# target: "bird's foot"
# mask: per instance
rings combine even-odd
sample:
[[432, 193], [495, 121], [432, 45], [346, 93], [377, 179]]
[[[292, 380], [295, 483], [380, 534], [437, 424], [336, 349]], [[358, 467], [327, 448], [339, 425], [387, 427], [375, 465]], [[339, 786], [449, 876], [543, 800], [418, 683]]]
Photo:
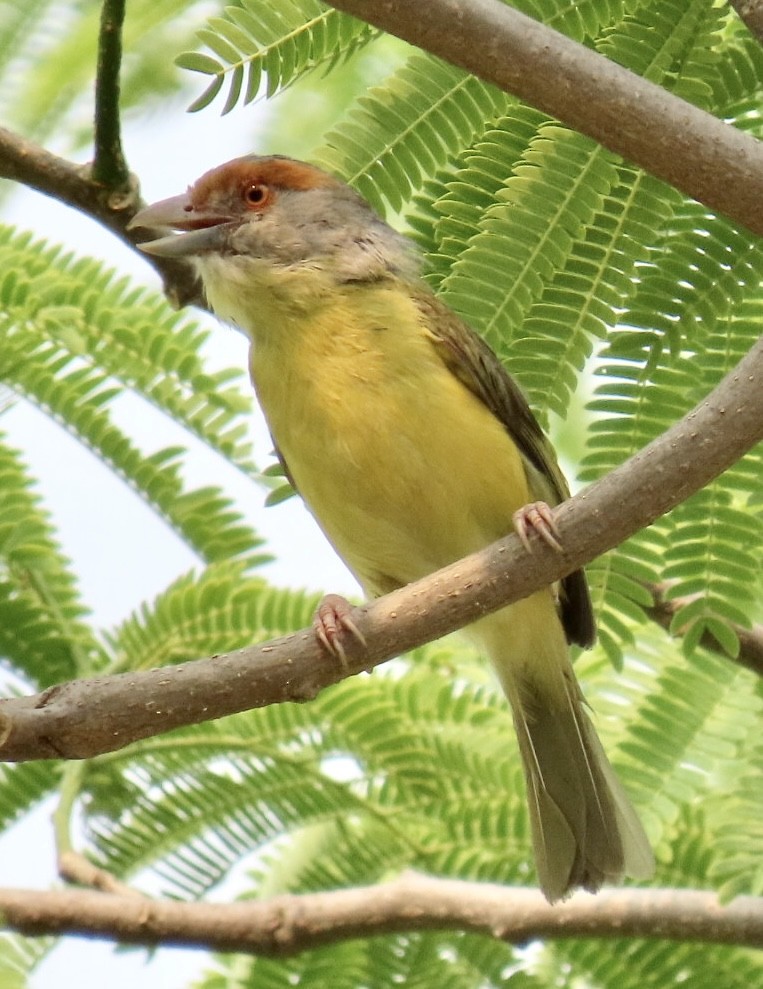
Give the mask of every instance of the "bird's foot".
[[545, 502], [539, 501], [524, 506], [513, 514], [514, 528], [522, 543], [528, 552], [533, 552], [529, 537], [529, 532], [534, 531], [548, 545], [562, 553], [562, 546], [558, 538], [559, 534], [551, 509]]
[[344, 669], [348, 667], [346, 647], [343, 640], [348, 634], [356, 642], [365, 648], [366, 644], [365, 638], [351, 616], [353, 606], [343, 597], [336, 594], [329, 594], [322, 599], [314, 615], [313, 624], [316, 636], [325, 649], [339, 660]]

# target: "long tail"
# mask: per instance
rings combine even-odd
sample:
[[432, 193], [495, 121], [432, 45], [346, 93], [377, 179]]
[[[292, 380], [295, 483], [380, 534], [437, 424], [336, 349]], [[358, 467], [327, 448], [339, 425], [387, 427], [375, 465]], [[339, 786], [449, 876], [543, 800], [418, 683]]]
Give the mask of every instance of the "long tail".
[[487, 649], [512, 708], [526, 780], [534, 849], [541, 888], [549, 901], [555, 902], [579, 886], [594, 892], [606, 882], [618, 882], [625, 876], [647, 878], [654, 872], [654, 857], [639, 819], [606, 756], [584, 707], [583, 697], [572, 670], [564, 635], [550, 591], [542, 591], [471, 626], [477, 639]]

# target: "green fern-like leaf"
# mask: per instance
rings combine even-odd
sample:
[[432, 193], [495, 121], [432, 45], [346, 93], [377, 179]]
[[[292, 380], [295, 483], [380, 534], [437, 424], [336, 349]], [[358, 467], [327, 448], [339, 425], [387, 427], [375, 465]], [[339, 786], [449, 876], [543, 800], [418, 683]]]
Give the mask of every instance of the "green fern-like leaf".
[[52, 938], [26, 938], [16, 934], [4, 933], [0, 935], [0, 978], [4, 989], [28, 989], [34, 968], [51, 948], [53, 943]]
[[519, 161], [542, 124], [550, 122], [550, 118], [535, 109], [518, 104], [512, 106], [474, 144], [461, 152], [451, 166], [438, 170], [413, 197], [406, 217], [428, 259], [428, 279], [434, 288], [438, 289], [455, 261], [462, 255], [472, 237], [478, 233], [483, 214], [495, 201], [507, 178], [514, 163]]
[[0, 433], [0, 657], [41, 687], [88, 672], [102, 664], [104, 654], [83, 619], [84, 611], [68, 561], [62, 554], [55, 538], [50, 521], [32, 487], [32, 482], [18, 452], [4, 443], [4, 437]]
[[[653, 251], [653, 263], [645, 268], [623, 313], [623, 328], [612, 334], [605, 356], [617, 359], [601, 366], [607, 380], [588, 407], [601, 416], [592, 424], [582, 476], [589, 479], [609, 470], [669, 427], [714, 387], [750, 347], [759, 334], [757, 289], [763, 270], [763, 257], [754, 239], [690, 204], [677, 209], [662, 248]], [[736, 649], [731, 623], [749, 624], [760, 588], [760, 520], [745, 500], [760, 494], [760, 450], [755, 450], [706, 490], [677, 508], [668, 519], [660, 520], [652, 530], [652, 540], [662, 531], [668, 552], [658, 560], [646, 560], [643, 580], [675, 580], [671, 595], [679, 599], [703, 590], [703, 598], [686, 604], [675, 618], [674, 628], [688, 628], [683, 643], [690, 652], [707, 629], [732, 652]], [[617, 632], [610, 627], [604, 634], [617, 654]], [[643, 537], [629, 543], [631, 550], [644, 546]]]
[[[714, 859], [710, 867], [710, 875], [720, 886], [720, 895], [729, 900], [738, 895], [763, 896], [763, 866], [759, 852], [763, 844], [763, 748], [758, 731], [746, 733], [745, 744], [736, 763], [731, 779], [727, 776], [718, 781], [715, 798], [705, 810], [716, 835]], [[760, 707], [763, 701], [760, 690], [753, 692], [748, 681], [743, 680], [736, 695], [739, 705], [744, 707], [746, 712], [752, 708], [755, 717], [760, 718]], [[747, 719], [734, 719], [726, 724], [726, 733], [737, 739]]]
[[756, 611], [761, 582], [760, 546], [763, 541], [763, 520], [744, 507], [735, 507], [723, 481], [718, 481], [699, 492], [673, 512], [670, 542], [664, 557], [663, 579], [672, 582], [666, 596], [680, 600], [685, 599], [673, 617], [672, 628], [682, 632], [683, 648], [692, 653], [705, 630], [710, 631], [735, 656], [739, 646], [730, 626], [737, 624], [748, 627]]
[[[242, 471], [252, 474], [251, 452], [240, 417], [251, 408], [250, 396], [237, 387], [242, 375], [230, 368], [209, 374], [200, 353], [209, 335], [198, 324], [169, 310], [164, 299], [132, 284], [96, 260], [76, 257], [10, 227], [0, 227], [0, 258], [3, 274], [0, 283], [0, 303], [3, 307], [3, 347], [16, 344], [18, 364], [23, 363], [24, 348], [30, 352], [42, 342], [98, 368], [111, 379], [133, 389], [219, 453], [231, 459]], [[4, 377], [13, 367], [13, 349], [3, 371]]]
[[246, 578], [243, 566], [236, 562], [224, 561], [207, 567], [201, 575], [189, 574], [178, 579], [151, 605], [146, 604], [118, 628], [109, 640], [120, 665], [130, 670], [180, 662], [217, 652], [228, 651], [284, 634], [309, 625], [320, 595], [276, 590], [263, 581]]
[[[67, 144], [89, 142], [92, 136], [74, 121], [72, 111], [83, 97], [90, 98], [96, 69], [99, 10], [97, 6], [57, 3], [53, 0], [34, 0], [28, 3], [4, 3], [0, 23], [0, 115], [7, 127], [41, 142], [55, 134]], [[163, 99], [179, 90], [181, 80], [167, 58], [167, 52], [191, 43], [200, 15], [183, 0], [134, 0], [124, 24], [124, 45], [131, 57], [124, 62], [121, 84], [121, 103], [124, 110]]]
[[376, 986], [403, 985], [421, 988], [433, 985], [447, 989], [471, 989], [475, 986], [493, 987], [506, 984], [506, 973], [511, 971], [510, 982], [513, 989], [539, 989], [546, 984], [522, 969], [528, 964], [511, 945], [477, 936], [421, 932], [342, 943], [340, 952], [325, 948], [277, 961], [265, 958], [237, 959], [235, 966], [229, 957], [221, 957], [217, 960], [218, 970], [199, 985], [199, 989], [219, 989], [233, 983], [270, 989], [284, 989], [295, 984], [318, 987], [330, 984], [338, 989], [350, 989], [359, 985]]
[[[708, 781], [727, 772], [734, 766], [745, 739], [754, 729], [757, 706], [739, 704], [740, 674], [734, 665], [702, 651], [696, 652], [689, 667], [676, 645], [672, 651], [660, 630], [644, 626], [638, 630], [639, 662], [651, 665], [654, 673], [645, 683], [637, 667], [628, 668], [601, 693], [598, 683], [587, 690], [588, 698], [603, 717], [614, 712], [620, 719], [625, 710], [630, 710], [628, 735], [621, 742], [614, 765], [638, 801], [638, 805], [648, 831], [653, 838], [663, 837], [657, 848], [660, 860], [669, 860], [666, 844], [675, 840], [677, 823], [681, 808], [713, 792]], [[736, 720], [739, 731], [735, 738], [729, 738], [728, 725]]]
[[663, 556], [667, 542], [664, 530], [653, 527], [639, 533], [612, 551], [592, 562], [587, 569], [597, 622], [598, 641], [617, 670], [622, 670], [624, 651], [634, 645], [639, 624], [644, 622], [644, 608], [650, 607], [654, 601], [646, 586], [661, 581], [663, 569]]
[[3, 317], [0, 327], [4, 357], [2, 379], [8, 388], [30, 400], [85, 444], [155, 509], [205, 560], [246, 557], [252, 565], [264, 559], [256, 552], [261, 541], [232, 508], [230, 500], [214, 487], [186, 490], [181, 477], [184, 449], [178, 446], [166, 447], [146, 456], [115, 420], [111, 406], [129, 389], [140, 394], [251, 476], [253, 472], [242, 412], [248, 410], [250, 401], [229, 385], [236, 372], [206, 373], [198, 351], [207, 337], [196, 325], [169, 313], [161, 301], [119, 279], [95, 261], [64, 255], [61, 249], [33, 242], [31, 236], [1, 229], [0, 258], [7, 267], [0, 283]]
[[155, 746], [129, 773], [142, 784], [132, 803], [130, 821], [119, 824], [107, 816], [91, 818], [92, 835], [106, 851], [105, 864], [123, 874], [150, 865], [176, 895], [199, 896], [226, 875], [232, 866], [282, 835], [316, 821], [363, 814], [363, 799], [322, 773], [311, 751], [299, 755], [276, 751], [272, 745], [257, 746], [240, 740], [229, 730], [218, 735], [217, 747], [211, 732], [197, 733], [196, 758], [191, 762], [188, 757], [192, 738], [172, 753], [167, 746]]
[[185, 52], [175, 60], [180, 67], [212, 77], [212, 81], [190, 108], [195, 111], [208, 106], [228, 81], [228, 93], [222, 113], [230, 112], [242, 98], [248, 104], [258, 95], [264, 74], [268, 96], [287, 86], [299, 76], [320, 66], [333, 67], [373, 40], [377, 32], [362, 22], [314, 0], [282, 0], [277, 4], [263, 3], [259, 0], [242, 0], [240, 5], [226, 7], [225, 16], [213, 18], [206, 27], [198, 32], [198, 38], [213, 54]]
[[740, 989], [760, 979], [761, 968], [755, 954], [742, 949], [692, 944], [677, 944], [665, 941], [619, 940], [607, 943], [607, 950], [603, 951], [600, 940], [581, 940], [547, 948], [543, 976], [551, 980], [572, 968], [591, 984], [626, 989], [660, 989], [667, 984], [681, 984], [685, 982], [698, 989], [708, 989], [721, 984], [730, 989]]
[[760, 46], [740, 20], [732, 19], [725, 25], [725, 42], [723, 56], [718, 65], [712, 104], [715, 113], [722, 118], [732, 120], [737, 127], [759, 135], [763, 121], [761, 113], [761, 81], [763, 77], [763, 54]]
[[4, 829], [17, 822], [20, 818], [38, 806], [42, 800], [54, 790], [60, 780], [60, 773], [57, 766], [48, 760], [10, 765], [5, 763], [0, 769], [0, 823]]
[[[510, 343], [533, 303], [540, 298], [543, 288], [569, 256], [575, 240], [580, 238], [618, 179], [609, 154], [578, 135], [551, 124], [542, 124], [518, 162], [514, 163], [492, 205], [480, 220], [479, 228], [439, 286], [443, 299], [459, 312], [468, 313], [499, 354], [507, 354]], [[497, 153], [502, 153], [499, 143], [492, 145]]]
[[719, 37], [729, 12], [722, 7], [704, 0], [666, 0], [660, 4], [640, 3], [609, 31], [605, 31], [597, 46], [599, 51], [645, 78], [664, 86], [688, 101], [704, 107], [710, 104], [722, 57], [719, 53]]
[[619, 182], [611, 187], [600, 208], [587, 225], [583, 237], [576, 239], [566, 260], [544, 287], [541, 295], [528, 311], [521, 331], [506, 354], [507, 365], [521, 380], [541, 418], [545, 420], [549, 410], [565, 417], [572, 396], [592, 354], [595, 341], [605, 336], [609, 328], [617, 323], [621, 309], [634, 292], [639, 261], [645, 256], [645, 230], [660, 230], [671, 215], [674, 202], [679, 198], [649, 176], [626, 167], [619, 167]]
[[484, 129], [487, 121], [504, 110], [511, 98], [467, 74], [430, 56], [416, 54], [382, 86], [371, 89], [326, 137], [323, 146], [312, 156], [317, 163], [338, 174], [355, 187], [383, 214], [386, 200], [395, 211], [399, 210], [414, 190], [451, 156], [470, 144]]

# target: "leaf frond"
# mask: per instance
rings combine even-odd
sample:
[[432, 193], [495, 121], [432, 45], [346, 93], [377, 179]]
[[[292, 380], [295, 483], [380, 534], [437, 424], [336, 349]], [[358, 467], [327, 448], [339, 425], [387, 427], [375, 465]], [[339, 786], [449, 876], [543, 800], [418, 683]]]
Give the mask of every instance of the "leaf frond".
[[385, 201], [397, 212], [411, 193], [452, 156], [471, 144], [492, 118], [504, 110], [511, 100], [507, 95], [460, 70], [427, 55], [415, 54], [381, 86], [372, 88], [326, 136], [324, 144], [312, 156], [316, 163], [340, 175], [370, 201], [381, 214], [385, 213]]
[[241, 562], [225, 560], [209, 566], [199, 575], [191, 572], [179, 578], [151, 604], [145, 603], [110, 636], [110, 643], [119, 666], [133, 670], [181, 662], [217, 652], [228, 651], [280, 636], [309, 625], [321, 595], [273, 588], [262, 579], [247, 578]]
[[0, 433], [0, 614], [0, 658], [28, 678], [39, 688], [85, 673], [102, 666], [102, 651], [84, 620], [85, 611], [68, 561], [63, 555], [56, 539], [50, 520], [33, 488], [33, 482], [18, 452], [4, 442], [4, 436]]
[[314, 0], [281, 0], [277, 5], [261, 3], [257, 0], [241, 0], [240, 5], [227, 6], [223, 17], [214, 17], [198, 33], [198, 38], [212, 53], [184, 52], [176, 60], [177, 66], [212, 77], [211, 82], [189, 109], [195, 111], [208, 106], [228, 81], [228, 92], [222, 113], [229, 113], [239, 102], [250, 103], [259, 94], [264, 76], [267, 96], [273, 95], [307, 72], [323, 67], [328, 71], [349, 58], [379, 34], [369, 25]]
[[188, 489], [182, 479], [184, 447], [168, 446], [146, 455], [116, 422], [113, 409], [118, 399], [130, 392], [138, 393], [251, 477], [254, 473], [243, 414], [250, 403], [230, 382], [239, 372], [206, 373], [199, 351], [207, 336], [196, 324], [170, 312], [159, 298], [132, 286], [93, 260], [76, 258], [4, 227], [0, 232], [0, 257], [8, 266], [0, 282], [3, 316], [0, 326], [4, 357], [1, 377], [6, 386], [31, 401], [92, 451], [152, 507], [207, 561], [238, 556], [257, 564], [264, 558], [256, 551], [262, 542], [232, 507], [232, 501], [215, 487]]

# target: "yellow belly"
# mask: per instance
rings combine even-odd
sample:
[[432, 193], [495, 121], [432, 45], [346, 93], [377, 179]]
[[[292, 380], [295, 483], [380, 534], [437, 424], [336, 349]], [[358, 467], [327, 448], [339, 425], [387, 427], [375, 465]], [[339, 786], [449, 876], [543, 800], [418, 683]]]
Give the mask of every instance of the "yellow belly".
[[425, 575], [511, 531], [513, 511], [530, 500], [522, 461], [504, 426], [445, 368], [420, 321], [419, 311], [405, 295], [383, 286], [348, 289], [338, 303], [320, 308], [316, 316], [292, 318], [255, 336], [251, 375], [276, 443], [304, 500], [341, 556], [371, 595], [381, 593]]

